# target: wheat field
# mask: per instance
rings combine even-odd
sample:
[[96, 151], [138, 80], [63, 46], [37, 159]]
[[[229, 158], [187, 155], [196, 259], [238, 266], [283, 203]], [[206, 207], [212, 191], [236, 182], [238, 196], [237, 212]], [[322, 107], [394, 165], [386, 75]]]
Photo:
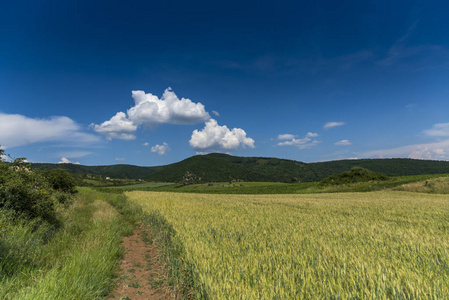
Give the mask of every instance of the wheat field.
[[172, 225], [185, 248], [185, 257], [180, 257], [192, 266], [210, 299], [447, 299], [449, 294], [449, 201], [448, 196], [386, 191], [363, 193], [345, 193], [294, 195], [213, 195], [134, 191], [126, 194], [131, 201], [138, 204], [147, 212], [157, 211]]

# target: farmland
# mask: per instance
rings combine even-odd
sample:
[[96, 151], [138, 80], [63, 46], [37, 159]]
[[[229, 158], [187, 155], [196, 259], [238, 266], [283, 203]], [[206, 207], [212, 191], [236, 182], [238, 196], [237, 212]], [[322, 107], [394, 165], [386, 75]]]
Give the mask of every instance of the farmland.
[[345, 193], [289, 195], [221, 195], [182, 193], [133, 191], [125, 193], [131, 201], [141, 206], [148, 215], [147, 220], [164, 220], [175, 234], [174, 240], [178, 243], [178, 260], [189, 278], [182, 279], [190, 283], [192, 296], [216, 299], [299, 299], [304, 298], [339, 299], [357, 298], [368, 299], [441, 299], [449, 295], [449, 253], [448, 249], [449, 231], [449, 204], [446, 196], [394, 191], [382, 191], [363, 193]]

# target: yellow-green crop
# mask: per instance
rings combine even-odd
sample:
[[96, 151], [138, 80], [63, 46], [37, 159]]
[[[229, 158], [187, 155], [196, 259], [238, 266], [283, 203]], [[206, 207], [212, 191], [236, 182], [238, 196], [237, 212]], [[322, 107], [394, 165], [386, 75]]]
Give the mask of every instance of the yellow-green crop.
[[129, 199], [142, 206], [146, 212], [158, 211], [173, 227], [185, 248], [185, 256], [181, 259], [189, 262], [211, 299], [443, 299], [449, 296], [449, 200], [446, 196], [399, 192], [345, 193], [301, 195], [218, 195], [142, 192], [127, 192]]

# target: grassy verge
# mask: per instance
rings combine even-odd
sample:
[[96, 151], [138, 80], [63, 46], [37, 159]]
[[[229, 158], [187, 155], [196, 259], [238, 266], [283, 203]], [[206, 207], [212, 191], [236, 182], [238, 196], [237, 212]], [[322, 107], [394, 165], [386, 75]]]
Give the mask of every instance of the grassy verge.
[[107, 295], [113, 283], [117, 264], [123, 254], [120, 246], [121, 236], [131, 234], [134, 227], [131, 221], [124, 218], [104, 199], [114, 202], [121, 195], [102, 194], [97, 191], [85, 188], [80, 188], [73, 205], [68, 208], [59, 210], [62, 225], [59, 229], [38, 220], [33, 222], [13, 221], [7, 214], [0, 214], [0, 254], [1, 258], [0, 267], [0, 299], [100, 299]]

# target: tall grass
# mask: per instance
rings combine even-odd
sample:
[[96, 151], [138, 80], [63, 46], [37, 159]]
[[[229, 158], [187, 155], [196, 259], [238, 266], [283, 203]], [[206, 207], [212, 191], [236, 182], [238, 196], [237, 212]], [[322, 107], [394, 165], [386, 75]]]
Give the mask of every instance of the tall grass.
[[129, 192], [127, 197], [151, 214], [159, 214], [166, 222], [165, 228], [172, 226], [172, 234], [181, 244], [183, 251], [173, 253], [191, 273], [192, 287], [201, 287], [204, 292], [196, 294], [195, 298], [228, 299], [445, 299], [449, 293], [449, 203], [445, 196], [400, 192], [344, 193], [304, 195], [216, 195], [138, 192]]
[[0, 246], [3, 250], [1, 256], [2, 275], [0, 279], [0, 299], [100, 299], [107, 295], [110, 288], [113, 284], [114, 273], [117, 268], [117, 264], [123, 253], [120, 247], [121, 236], [132, 232], [133, 226], [128, 222], [109, 204], [105, 201], [106, 197], [116, 197], [120, 195], [104, 194], [85, 188], [80, 188], [77, 198], [72, 206], [60, 212], [62, 227], [57, 231], [53, 228], [53, 236], [48, 237], [51, 228], [42, 224], [36, 227], [34, 223], [18, 221], [14, 223], [8, 223], [8, 214], [0, 216], [1, 234]]

